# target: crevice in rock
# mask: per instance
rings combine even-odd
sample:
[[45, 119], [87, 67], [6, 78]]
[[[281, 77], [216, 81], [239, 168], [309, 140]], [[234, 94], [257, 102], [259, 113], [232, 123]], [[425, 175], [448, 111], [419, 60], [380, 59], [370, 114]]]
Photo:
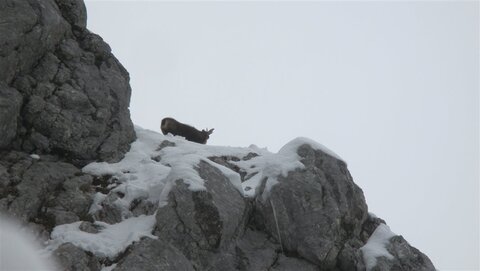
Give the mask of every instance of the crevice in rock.
[[281, 251], [276, 250], [275, 253], [276, 253], [274, 258], [273, 261], [268, 268], [269, 271], [274, 269], [277, 264], [281, 253]]

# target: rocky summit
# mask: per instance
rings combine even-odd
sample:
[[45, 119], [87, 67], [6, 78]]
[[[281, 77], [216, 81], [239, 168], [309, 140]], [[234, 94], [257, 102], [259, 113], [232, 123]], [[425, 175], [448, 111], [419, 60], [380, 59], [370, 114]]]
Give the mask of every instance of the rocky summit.
[[[369, 212], [362, 190], [355, 184], [344, 160], [322, 145], [305, 138], [293, 139], [276, 154], [254, 146], [239, 148], [203, 145], [187, 141], [182, 137], [161, 134], [133, 126], [128, 109], [131, 92], [128, 73], [111, 52], [109, 45], [86, 28], [86, 8], [82, 0], [0, 0], [0, 163], [0, 210], [3, 216], [14, 217], [21, 225], [19, 232], [29, 230], [42, 245], [42, 254], [54, 261], [59, 270], [436, 270], [427, 256], [410, 245], [403, 237], [392, 232], [385, 222]], [[0, 269], [7, 270], [0, 260]]]

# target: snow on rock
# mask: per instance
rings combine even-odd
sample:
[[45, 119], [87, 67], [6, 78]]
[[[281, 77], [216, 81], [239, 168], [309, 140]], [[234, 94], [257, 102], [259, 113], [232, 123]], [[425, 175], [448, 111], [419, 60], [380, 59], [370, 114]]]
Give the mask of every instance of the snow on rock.
[[323, 152], [335, 158], [344, 162], [345, 164], [345, 161], [338, 155], [334, 152], [323, 145], [319, 143], [308, 138], [302, 137], [297, 137], [288, 143], [283, 147], [280, 149], [279, 153], [296, 154], [297, 149], [301, 146], [305, 144], [306, 144], [310, 145], [313, 149], [322, 151]]
[[242, 184], [245, 196], [249, 197], [253, 197], [257, 194], [258, 187], [263, 179], [267, 177], [267, 180], [262, 197], [265, 200], [268, 196], [273, 186], [278, 183], [277, 177], [281, 175], [286, 177], [289, 172], [299, 168], [304, 168], [304, 165], [300, 162], [300, 158], [297, 153], [299, 147], [305, 144], [309, 145], [316, 150], [320, 150], [335, 158], [343, 161], [338, 155], [324, 146], [310, 139], [302, 137], [299, 137], [291, 141], [281, 148], [277, 154], [271, 153], [267, 151], [262, 151], [262, 155], [255, 157], [250, 160], [234, 162], [238, 166], [246, 170], [247, 174], [257, 174]]
[[[146, 198], [155, 201], [159, 192], [157, 188], [163, 187], [164, 181], [170, 171], [170, 168], [151, 159], [159, 153], [156, 150], [160, 142], [164, 141], [163, 136], [137, 127], [136, 131], [137, 135], [137, 140], [131, 146], [130, 150], [121, 161], [117, 163], [95, 162], [89, 164], [82, 169], [83, 172], [98, 176], [111, 175], [117, 178], [120, 184], [111, 191], [114, 192], [120, 192], [126, 195], [122, 198], [117, 200], [119, 205], [123, 205], [126, 209], [134, 199], [141, 198]], [[98, 205], [100, 202], [96, 202]]]
[[68, 224], [59, 225], [54, 228], [51, 234], [51, 238], [46, 248], [48, 251], [52, 251], [59, 247], [62, 243], [70, 243], [85, 250], [90, 252], [99, 257], [106, 257], [112, 259], [134, 242], [140, 240], [141, 237], [149, 237], [154, 239], [158, 238], [151, 233], [155, 224], [155, 215], [146, 216], [143, 215], [126, 219], [119, 223], [110, 225], [106, 223], [97, 221], [93, 224], [102, 228], [98, 233], [91, 233], [80, 230], [81, 221]]
[[[196, 168], [201, 160], [205, 161], [219, 169], [244, 196], [254, 197], [262, 180], [267, 177], [266, 189], [263, 197], [267, 196], [269, 191], [277, 182], [277, 176], [284, 175], [291, 171], [303, 167], [296, 152], [299, 146], [309, 143], [313, 148], [322, 150], [331, 155], [340, 159], [338, 156], [323, 146], [307, 138], [296, 138], [286, 145], [276, 154], [257, 147], [253, 145], [247, 148], [226, 147], [205, 145], [187, 141], [181, 137], [169, 135], [165, 136], [156, 132], [136, 127], [137, 139], [131, 146], [130, 150], [119, 163], [94, 162], [84, 167], [83, 172], [98, 176], [107, 175], [113, 175], [120, 184], [111, 191], [124, 193], [124, 198], [117, 199], [116, 205], [124, 206], [125, 211], [133, 200], [138, 198], [147, 199], [155, 203], [164, 202], [166, 196], [174, 181], [181, 179], [194, 191], [205, 190], [204, 181], [199, 175]], [[243, 183], [238, 173], [222, 165], [212, 162], [208, 157], [232, 156], [238, 157], [241, 161], [230, 161], [252, 177]], [[98, 196], [90, 212], [100, 209], [101, 196]], [[176, 146], [167, 146], [159, 150], [160, 143], [166, 140], [172, 142]], [[240, 159], [250, 154], [254, 152], [257, 156], [245, 161]]]
[[[98, 176], [109, 175], [116, 177], [121, 184], [113, 189], [112, 192], [121, 192], [125, 195], [122, 199], [118, 199], [119, 203], [128, 207], [133, 200], [137, 198], [146, 198], [154, 202], [158, 202], [164, 188], [168, 187], [168, 183], [179, 179], [183, 179], [185, 183], [189, 184], [190, 189], [197, 191], [205, 189], [204, 185], [204, 180], [200, 178], [195, 168], [198, 163], [202, 160], [210, 162], [207, 157], [223, 155], [233, 155], [242, 156], [248, 153], [248, 149], [208, 146], [187, 141], [179, 137], [167, 136], [148, 130], [138, 127], [135, 127], [137, 135], [137, 140], [133, 143], [130, 150], [120, 162], [111, 164], [106, 162], [92, 163], [86, 166], [82, 170], [83, 172]], [[175, 147], [168, 147], [158, 150], [160, 143], [166, 140], [175, 143]], [[239, 179], [235, 176], [230, 179], [236, 187], [240, 187]], [[156, 161], [154, 157], [161, 157], [161, 161]], [[230, 169], [220, 168], [223, 173]], [[228, 176], [234, 176], [231, 172]]]
[[385, 257], [389, 259], [395, 258], [387, 251], [386, 246], [389, 242], [390, 238], [397, 236], [390, 229], [386, 224], [380, 224], [375, 230], [368, 240], [366, 244], [361, 248], [363, 255], [367, 271], [371, 270], [372, 268], [376, 266], [378, 257]]
[[258, 191], [258, 187], [263, 179], [267, 178], [266, 186], [263, 195], [264, 199], [267, 197], [270, 190], [277, 182], [277, 177], [281, 175], [286, 176], [289, 172], [299, 168], [303, 168], [304, 166], [299, 160], [297, 153], [291, 149], [287, 149], [283, 151], [279, 151], [277, 154], [266, 152], [249, 160], [243, 161], [232, 162], [247, 172], [247, 175], [251, 175], [255, 174], [253, 177], [243, 183], [244, 191], [246, 187], [252, 188], [244, 192], [245, 196], [250, 197], [254, 197]]
[[[257, 195], [259, 185], [266, 179], [266, 188], [261, 196], [265, 199], [268, 195], [270, 189], [278, 182], [277, 177], [281, 175], [285, 176], [291, 171], [304, 167], [297, 153], [297, 148], [304, 144], [308, 144], [316, 149], [320, 149], [335, 157], [339, 157], [321, 145], [311, 140], [304, 138], [298, 138], [287, 144], [276, 154], [257, 147], [253, 145], [247, 148], [225, 147], [200, 144], [188, 141], [181, 137], [169, 135], [165, 136], [159, 133], [141, 128], [135, 127], [137, 139], [131, 146], [129, 151], [122, 160], [116, 163], [96, 162], [86, 165], [81, 171], [96, 176], [111, 176], [115, 179], [115, 183], [108, 185], [109, 193], [120, 193], [123, 197], [115, 197], [113, 203], [115, 207], [120, 209], [122, 213], [122, 222], [115, 224], [109, 224], [97, 221], [95, 225], [103, 227], [98, 234], [80, 231], [79, 227], [81, 222], [56, 226], [51, 235], [49, 250], [53, 250], [63, 243], [69, 242], [100, 257], [107, 257], [111, 258], [123, 251], [133, 242], [144, 236], [152, 237], [151, 232], [156, 220], [154, 216], [144, 216], [134, 217], [133, 213], [129, 211], [133, 201], [138, 199], [148, 201], [162, 207], [167, 201], [170, 189], [174, 186], [176, 181], [181, 179], [193, 191], [205, 190], [205, 180], [200, 177], [197, 169], [200, 162], [204, 161], [220, 170], [243, 196], [250, 197]], [[240, 173], [209, 159], [213, 157], [236, 157], [228, 162], [236, 166], [249, 177], [242, 183]], [[89, 213], [93, 214], [103, 208], [102, 204], [109, 196], [99, 192], [94, 197]], [[166, 141], [171, 143], [161, 144]]]
[[93, 196], [93, 201], [91, 205], [88, 213], [91, 214], [93, 214], [102, 208], [101, 203], [107, 196], [108, 195], [98, 192]]

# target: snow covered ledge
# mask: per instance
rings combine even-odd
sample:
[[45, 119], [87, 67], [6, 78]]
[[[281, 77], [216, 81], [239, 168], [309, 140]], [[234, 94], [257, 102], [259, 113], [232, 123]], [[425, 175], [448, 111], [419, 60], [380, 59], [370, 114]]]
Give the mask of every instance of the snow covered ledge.
[[242, 183], [245, 197], [255, 197], [257, 193], [262, 180], [267, 179], [264, 190], [261, 197], [265, 200], [268, 196], [271, 190], [278, 182], [278, 177], [281, 176], [286, 177], [288, 173], [295, 170], [304, 168], [304, 165], [300, 162], [301, 159], [297, 152], [300, 147], [304, 145], [309, 145], [312, 149], [321, 151], [339, 160], [344, 161], [341, 157], [326, 147], [310, 139], [302, 137], [298, 137], [288, 143], [279, 150], [276, 154], [268, 152], [263, 152], [262, 155], [258, 156], [246, 161], [242, 161], [234, 162], [235, 164], [246, 171], [248, 175], [253, 175], [253, 177]]
[[[206, 190], [205, 185], [205, 180], [200, 177], [196, 168], [201, 161], [206, 162], [220, 170], [244, 197], [256, 197], [261, 180], [267, 179], [266, 188], [261, 196], [266, 197], [273, 186], [278, 183], [277, 179], [280, 175], [286, 177], [288, 173], [305, 166], [300, 162], [301, 158], [297, 153], [298, 148], [306, 144], [331, 156], [343, 161], [339, 156], [324, 146], [310, 139], [299, 137], [289, 142], [276, 153], [272, 153], [265, 149], [258, 148], [254, 145], [246, 148], [215, 146], [199, 144], [187, 141], [181, 137], [162, 134], [135, 126], [137, 139], [131, 146], [129, 151], [122, 160], [116, 163], [94, 162], [84, 167], [83, 172], [96, 176], [110, 176], [116, 180], [108, 186], [108, 194], [97, 192], [90, 210], [92, 215], [101, 210], [104, 202], [110, 194], [119, 193], [123, 195], [114, 201], [113, 205], [120, 210], [122, 214], [121, 221], [115, 224], [110, 224], [98, 221], [93, 224], [100, 229], [98, 233], [87, 233], [79, 229], [80, 222], [56, 226], [52, 232], [48, 250], [53, 250], [63, 243], [70, 242], [100, 257], [113, 258], [126, 249], [129, 245], [143, 237], [155, 238], [151, 233], [154, 222], [154, 215], [136, 217], [128, 210], [134, 200], [146, 200], [159, 207], [165, 204], [170, 190], [175, 184], [176, 180], [182, 179], [192, 191]], [[210, 157], [223, 157], [221, 156], [237, 157], [239, 161], [229, 161], [252, 177], [242, 183], [239, 173], [233, 170], [210, 160]], [[160, 144], [166, 141], [172, 143], [159, 148]], [[242, 159], [253, 153], [257, 155], [252, 158]]]

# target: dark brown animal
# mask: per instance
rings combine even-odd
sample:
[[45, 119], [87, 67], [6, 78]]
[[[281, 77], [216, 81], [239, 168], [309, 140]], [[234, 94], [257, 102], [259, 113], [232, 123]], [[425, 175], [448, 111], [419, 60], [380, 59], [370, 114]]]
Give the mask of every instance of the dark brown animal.
[[179, 122], [172, 118], [164, 118], [161, 123], [161, 129], [163, 134], [165, 135], [169, 133], [180, 136], [184, 137], [188, 140], [194, 142], [205, 144], [209, 138], [209, 136], [213, 131], [214, 129], [200, 131], [193, 127]]

